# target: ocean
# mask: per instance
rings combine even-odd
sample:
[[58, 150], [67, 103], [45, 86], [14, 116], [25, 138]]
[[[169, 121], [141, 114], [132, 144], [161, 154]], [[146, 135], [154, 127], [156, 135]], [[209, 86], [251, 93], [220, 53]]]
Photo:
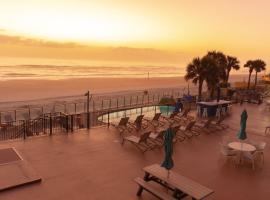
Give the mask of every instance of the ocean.
[[30, 58], [14, 58], [0, 57], [0, 74], [1, 80], [26, 79], [61, 79], [78, 78], [101, 77], [132, 77], [137, 78], [152, 77], [171, 77], [184, 76], [186, 64], [171, 64], [149, 63], [123, 62], [101, 61], [78, 60], [74, 60]]

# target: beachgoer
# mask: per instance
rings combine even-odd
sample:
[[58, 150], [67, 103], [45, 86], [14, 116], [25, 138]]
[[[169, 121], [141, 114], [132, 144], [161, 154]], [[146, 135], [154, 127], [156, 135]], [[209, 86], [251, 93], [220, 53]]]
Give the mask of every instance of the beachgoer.
[[183, 109], [183, 105], [180, 98], [179, 98], [176, 103], [175, 106], [174, 112], [181, 112]]

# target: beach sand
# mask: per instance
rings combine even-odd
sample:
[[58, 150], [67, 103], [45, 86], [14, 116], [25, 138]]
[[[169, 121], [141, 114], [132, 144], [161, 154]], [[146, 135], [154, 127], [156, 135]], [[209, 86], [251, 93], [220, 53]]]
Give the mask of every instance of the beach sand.
[[143, 90], [151, 88], [168, 88], [179, 87], [187, 84], [183, 78], [184, 77], [176, 77], [172, 78], [150, 78], [149, 80], [144, 78], [85, 78], [75, 79], [53, 80], [9, 80], [0, 82], [0, 102], [21, 101], [31, 100], [36, 99], [51, 98], [61, 96], [82, 95], [88, 90], [92, 93], [107, 93], [120, 91], [137, 90]]
[[[165, 78], [152, 78], [148, 79], [144, 78], [82, 78], [74, 79], [52, 80], [40, 80], [36, 79], [16, 80], [8, 80], [0, 82], [0, 102], [21, 101], [32, 100], [37, 99], [50, 98], [63, 96], [80, 95], [84, 93], [89, 90], [91, 94], [100, 93], [107, 93], [121, 91], [141, 90], [157, 88], [164, 88], [187, 87], [187, 83], [183, 77], [167, 77]], [[231, 81], [242, 81], [246, 75], [235, 75], [231, 76]], [[194, 86], [191, 82], [190, 87]]]
[[[43, 80], [35, 79], [13, 80], [0, 81], [0, 111], [11, 108], [24, 107], [30, 105], [43, 105], [60, 101], [58, 102], [69, 101], [61, 97], [71, 97], [70, 99], [82, 98], [85, 92], [89, 90], [95, 96], [105, 94], [108, 96], [122, 95], [128, 93], [129, 95], [136, 92], [141, 92], [144, 90], [151, 90], [155, 93], [156, 90], [161, 91], [169, 91], [174, 90], [183, 91], [187, 91], [188, 84], [183, 77], [166, 77], [162, 78], [87, 78], [68, 79], [58, 80]], [[242, 81], [246, 75], [231, 75], [231, 81]], [[197, 92], [197, 87], [190, 82], [190, 88], [193, 92], [193, 94]]]

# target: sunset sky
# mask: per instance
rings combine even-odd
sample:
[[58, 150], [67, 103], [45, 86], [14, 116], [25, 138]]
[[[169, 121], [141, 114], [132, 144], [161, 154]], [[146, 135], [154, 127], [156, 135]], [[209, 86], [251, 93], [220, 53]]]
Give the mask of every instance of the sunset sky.
[[129, 59], [166, 61], [176, 62], [204, 54], [209, 50], [216, 49], [228, 54], [238, 56], [241, 60], [260, 58], [270, 62], [270, 28], [269, 24], [270, 16], [270, 0], [205, 0], [199, 1], [191, 0], [84, 0], [1, 0], [0, 11], [0, 56], [47, 57], [60, 58], [109, 59]]

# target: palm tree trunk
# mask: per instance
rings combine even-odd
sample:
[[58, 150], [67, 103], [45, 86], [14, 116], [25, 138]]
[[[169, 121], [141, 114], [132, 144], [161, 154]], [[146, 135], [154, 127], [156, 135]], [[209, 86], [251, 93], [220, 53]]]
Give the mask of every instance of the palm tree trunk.
[[259, 72], [256, 72], [255, 77], [255, 84], [254, 88], [256, 88], [257, 82], [257, 73]]
[[251, 73], [249, 73], [248, 84], [247, 90], [248, 89], [250, 88], [250, 83]]
[[216, 88], [212, 87], [211, 86], [210, 93], [210, 98], [213, 99], [214, 97], [214, 89]]
[[203, 82], [202, 80], [199, 80], [198, 91], [198, 101], [201, 101], [202, 90]]
[[231, 70], [228, 70], [226, 80], [226, 84], [228, 84], [229, 77], [230, 73]]

